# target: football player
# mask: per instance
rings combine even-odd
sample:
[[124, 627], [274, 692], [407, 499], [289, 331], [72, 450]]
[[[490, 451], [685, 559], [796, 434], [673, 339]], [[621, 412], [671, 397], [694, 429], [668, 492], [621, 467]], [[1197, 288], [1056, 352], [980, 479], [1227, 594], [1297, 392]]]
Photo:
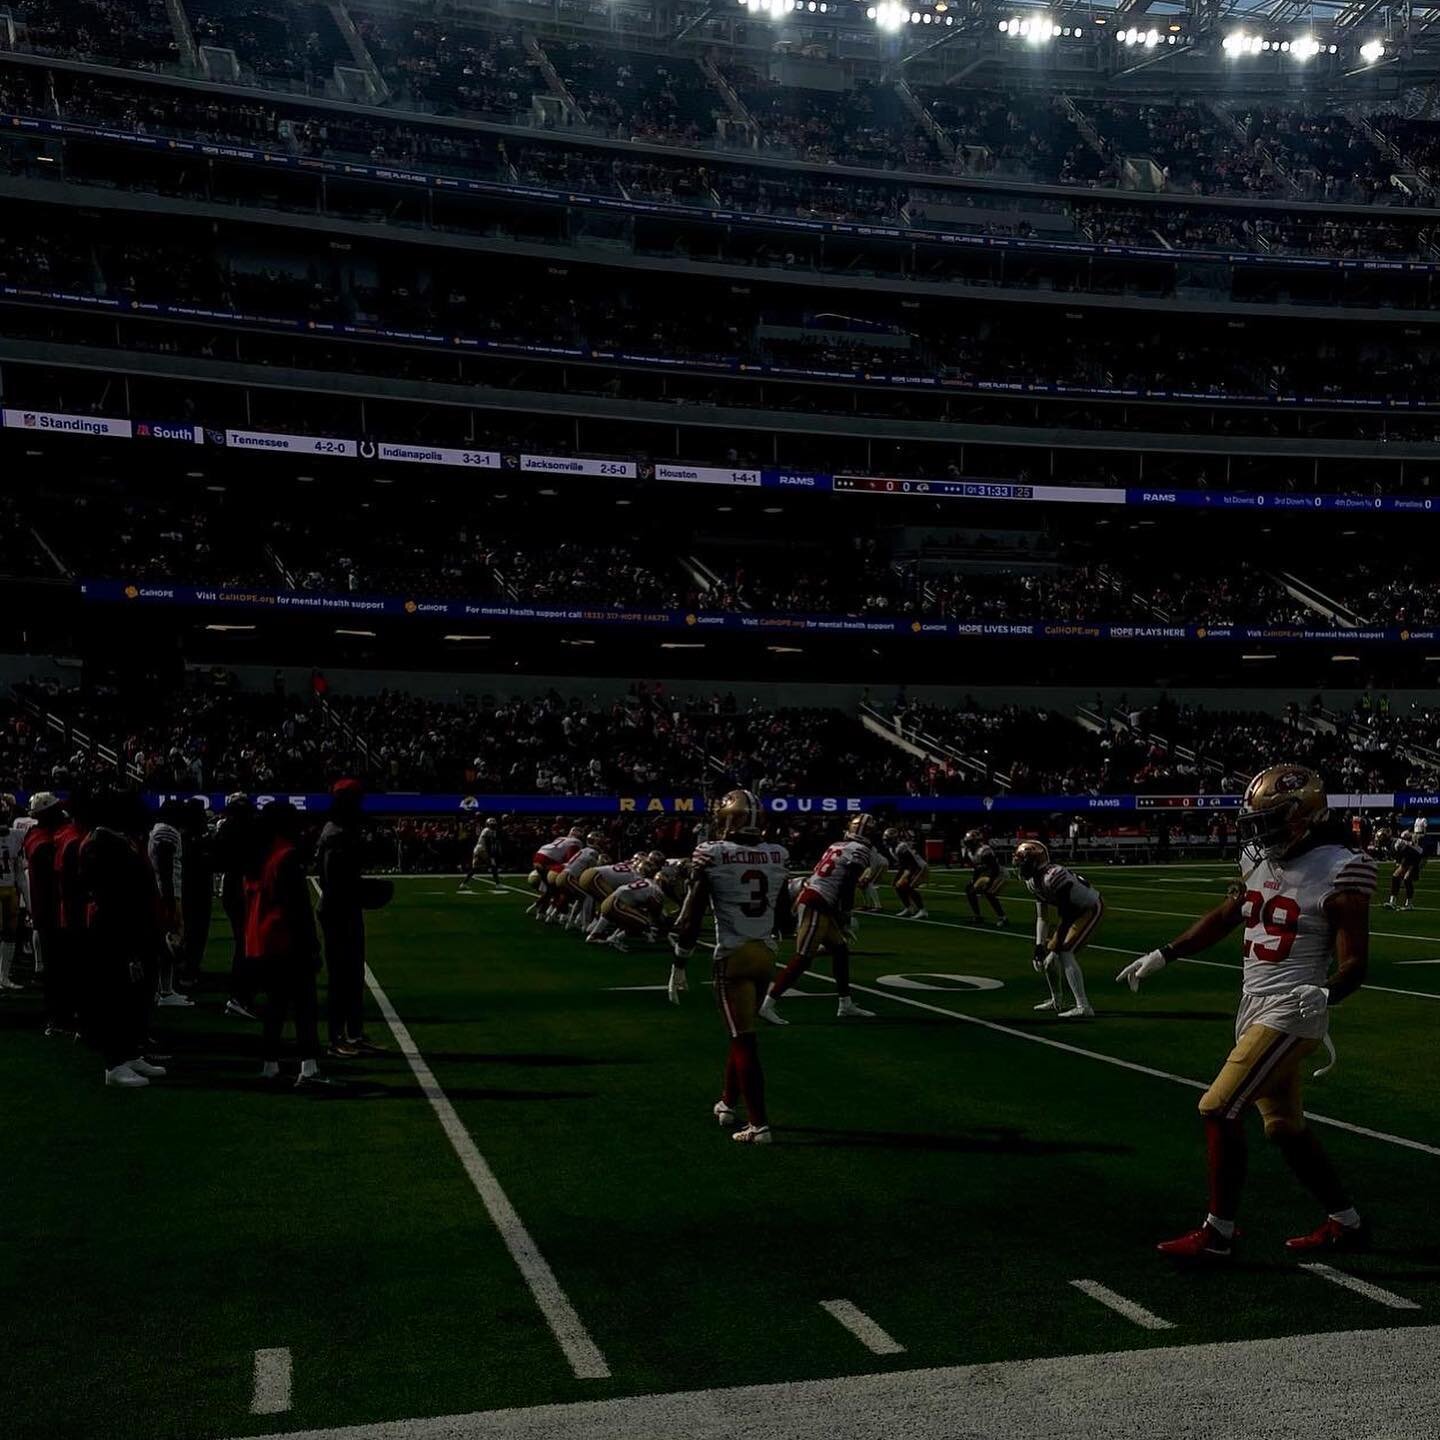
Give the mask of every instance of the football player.
[[[1406, 912], [1412, 910], [1415, 884], [1422, 865], [1423, 853], [1411, 830], [1405, 830], [1397, 837], [1393, 846], [1394, 865], [1391, 877], [1389, 898], [1385, 901], [1385, 908], [1392, 910], [1403, 908]], [[1402, 908], [1397, 903], [1399, 892], [1403, 885], [1405, 892], [1405, 902]]]
[[637, 853], [631, 860], [596, 865], [584, 871], [579, 878], [579, 887], [590, 904], [593, 918], [587, 929], [587, 939], [604, 939], [609, 930], [609, 922], [602, 922], [599, 912], [606, 900], [618, 889], [641, 877], [640, 872], [644, 857]]
[[25, 988], [13, 977], [18, 931], [19, 903], [19, 869], [23, 833], [14, 830], [16, 799], [14, 795], [0, 793], [0, 990], [13, 991]]
[[723, 1129], [737, 1126], [737, 1103], [742, 1097], [748, 1123], [734, 1131], [733, 1141], [768, 1145], [772, 1140], [755, 1029], [758, 1011], [773, 974], [777, 920], [787, 904], [787, 851], [781, 844], [761, 839], [762, 806], [754, 792], [734, 789], [722, 798], [712, 815], [720, 838], [699, 843], [694, 853], [691, 878], [671, 942], [675, 957], [669, 988], [673, 1001], [685, 987], [685, 962], [695, 946], [706, 911], [713, 912], [715, 937], [713, 972], [716, 997], [730, 1041], [720, 1096], [713, 1113]]
[[665, 923], [665, 897], [657, 883], [651, 878], [640, 876], [612, 892], [601, 905], [599, 916], [587, 937], [587, 943], [607, 943], [617, 950], [626, 951], [626, 937], [654, 940]]
[[[1103, 899], [1085, 878], [1051, 861], [1047, 847], [1037, 840], [1020, 841], [1013, 854], [1014, 867], [1035, 901], [1036, 918], [1034, 968], [1044, 976], [1050, 997], [1033, 1008], [1041, 1012], [1056, 1012], [1064, 1019], [1091, 1018], [1095, 1015], [1086, 995], [1085, 983], [1077, 955], [1094, 934], [1104, 913]], [[1064, 987], [1068, 984], [1075, 1003], [1064, 1009]], [[1048, 912], [1053, 909], [1057, 917], [1053, 926], [1048, 923]]]
[[1133, 990], [1174, 960], [1199, 954], [1243, 925], [1243, 981], [1233, 1049], [1199, 1105], [1207, 1136], [1210, 1208], [1201, 1227], [1157, 1246], [1161, 1253], [1179, 1260], [1225, 1259], [1231, 1256], [1246, 1165], [1245, 1115], [1252, 1105], [1260, 1112], [1266, 1138], [1276, 1144], [1295, 1175], [1322, 1205], [1326, 1218], [1314, 1232], [1287, 1240], [1286, 1249], [1300, 1255], [1359, 1247], [1366, 1238], [1361, 1219], [1316, 1135], [1305, 1124], [1301, 1092], [1301, 1066], [1327, 1037], [1329, 1010], [1363, 985], [1368, 965], [1369, 909], [1378, 874], [1374, 859], [1352, 848], [1342, 827], [1331, 819], [1322, 782], [1313, 771], [1298, 765], [1275, 765], [1256, 776], [1245, 791], [1239, 822], [1241, 879], [1224, 901], [1167, 944], [1135, 960], [1116, 976]]
[[983, 923], [979, 900], [983, 896], [995, 914], [997, 926], [1004, 927], [1008, 919], [998, 897], [1004, 883], [1004, 874], [998, 857], [981, 830], [971, 829], [964, 837], [961, 850], [972, 867], [972, 876], [966, 887], [965, 893], [975, 923]]
[[566, 861], [556, 879], [557, 897], [556, 906], [562, 911], [566, 928], [587, 929], [595, 917], [593, 902], [580, 883], [584, 874], [600, 865], [607, 858], [601, 854], [606, 839], [599, 831], [592, 831], [585, 836], [583, 845]]
[[842, 840], [828, 847], [794, 898], [797, 919], [793, 958], [770, 987], [760, 1009], [760, 1016], [774, 1025], [789, 1024], [778, 1014], [777, 1001], [807, 969], [821, 949], [829, 954], [838, 997], [837, 1015], [841, 1018], [871, 1018], [874, 1013], [857, 1006], [851, 997], [849, 929], [858, 881], [874, 862], [872, 839], [878, 826], [873, 816], [861, 813], [852, 819]]
[[900, 918], [927, 919], [928, 915], [920, 892], [928, 876], [928, 865], [908, 834], [892, 827], [884, 832], [884, 841], [891, 856], [895, 871], [893, 886], [902, 903]]
[[467, 871], [459, 886], [459, 892], [468, 893], [470, 884], [479, 869], [488, 869], [494, 889], [502, 889], [500, 868], [502, 846], [498, 822], [495, 818], [487, 818], [478, 833]]
[[584, 827], [576, 824], [566, 833], [539, 847], [532, 859], [533, 868], [526, 881], [537, 893], [537, 901], [525, 912], [543, 920], [549, 920], [554, 913], [553, 906], [556, 893], [552, 879], [563, 869], [566, 862], [583, 844]]

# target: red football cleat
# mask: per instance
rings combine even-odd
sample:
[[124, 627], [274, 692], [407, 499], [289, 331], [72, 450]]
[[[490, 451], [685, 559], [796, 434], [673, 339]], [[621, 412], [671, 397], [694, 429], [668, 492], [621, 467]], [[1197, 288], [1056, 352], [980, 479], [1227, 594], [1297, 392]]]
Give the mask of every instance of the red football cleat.
[[1286, 1251], [1305, 1254], [1323, 1251], [1336, 1252], [1364, 1250], [1368, 1246], [1369, 1238], [1368, 1228], [1363, 1223], [1357, 1226], [1346, 1226], [1328, 1216], [1319, 1227], [1309, 1234], [1290, 1238], [1285, 1243]]
[[1241, 1234], [1237, 1227], [1232, 1238], [1227, 1239], [1205, 1222], [1201, 1227], [1171, 1240], [1157, 1244], [1157, 1251], [1171, 1259], [1185, 1261], [1227, 1260], [1233, 1256], [1233, 1240]]

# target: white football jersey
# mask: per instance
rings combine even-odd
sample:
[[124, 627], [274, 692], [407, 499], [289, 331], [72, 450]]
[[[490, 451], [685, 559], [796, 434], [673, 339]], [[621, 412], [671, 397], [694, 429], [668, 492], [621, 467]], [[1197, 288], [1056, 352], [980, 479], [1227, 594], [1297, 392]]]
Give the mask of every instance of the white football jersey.
[[1050, 864], [1024, 882], [1027, 889], [1039, 905], [1053, 905], [1063, 918], [1094, 908], [1101, 902], [1098, 891], [1081, 876], [1058, 864]]
[[988, 842], [979, 845], [967, 852], [967, 857], [975, 872], [982, 874], [999, 874], [1001, 869], [997, 854]]
[[1373, 894], [1378, 868], [1370, 856], [1339, 844], [1318, 844], [1282, 862], [1259, 858], [1253, 850], [1241, 855], [1241, 874], [1247, 886], [1243, 901], [1243, 998], [1237, 1022], [1237, 1036], [1254, 1023], [1308, 1038], [1321, 1038], [1326, 1032], [1329, 1016], [1324, 1013], [1312, 1020], [1303, 1019], [1289, 992], [1299, 985], [1325, 986], [1334, 960], [1334, 932], [1323, 909], [1332, 896], [1342, 893]]
[[902, 839], [895, 844], [892, 851], [894, 867], [897, 872], [909, 871], [922, 873], [928, 870], [928, 865], [912, 842]]
[[484, 827], [479, 833], [474, 850], [475, 856], [487, 858], [498, 846], [498, 832], [492, 827]]
[[744, 843], [727, 839], [703, 842], [694, 852], [694, 866], [706, 875], [715, 922], [715, 946], [717, 957], [746, 943], [760, 940], [774, 950], [775, 906], [787, 881], [788, 851], [781, 845], [767, 841]]
[[599, 859], [599, 853], [596, 848], [589, 846], [582, 846], [566, 863], [565, 870], [566, 874], [577, 879], [586, 869], [594, 867]]
[[596, 867], [596, 880], [607, 893], [629, 884], [638, 878], [632, 866], [627, 861], [614, 864]]
[[23, 834], [9, 825], [0, 826], [0, 890], [12, 890], [17, 888], [21, 846]]
[[29, 906], [28, 865], [23, 852], [23, 845], [26, 835], [39, 823], [35, 818], [28, 816], [20, 816], [13, 821], [11, 829], [15, 837], [15, 867], [20, 894], [27, 906]]
[[1423, 841], [1428, 829], [1428, 821], [1426, 817], [1420, 816], [1415, 821], [1412, 828], [1412, 833], [1417, 841]]
[[564, 863], [583, 845], [579, 839], [567, 835], [559, 837], [539, 847], [538, 853], [553, 862]]
[[857, 883], [873, 862], [874, 852], [870, 843], [862, 840], [843, 840], [828, 847], [805, 883], [805, 887], [836, 912], [845, 912], [851, 908]]
[[660, 889], [652, 880], [644, 878], [633, 879], [616, 890], [616, 903], [630, 910], [648, 911], [658, 913], [663, 909], [665, 897]]

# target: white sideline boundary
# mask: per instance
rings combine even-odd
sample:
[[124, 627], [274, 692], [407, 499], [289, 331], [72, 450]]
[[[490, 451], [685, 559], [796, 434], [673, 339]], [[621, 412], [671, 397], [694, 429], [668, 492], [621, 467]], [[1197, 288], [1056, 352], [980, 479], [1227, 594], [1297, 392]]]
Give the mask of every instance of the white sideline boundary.
[[[608, 1364], [481, 1153], [368, 964], [365, 968], [365, 981], [421, 1091], [429, 1103], [467, 1175], [527, 1285], [577, 1379], [608, 1379], [611, 1373]], [[318, 882], [312, 882], [318, 894]]]
[[1440, 1408], [1440, 1326], [1409, 1326], [1188, 1346], [1158, 1346], [1100, 1354], [852, 1375], [819, 1380], [621, 1398], [279, 1433], [249, 1440], [641, 1440], [874, 1440], [881, 1436], [904, 1436], [906, 1440], [1066, 1440], [1103, 1436], [1107, 1440], [1145, 1440], [1181, 1436], [1230, 1436], [1266, 1440], [1435, 1440], [1435, 1415]]

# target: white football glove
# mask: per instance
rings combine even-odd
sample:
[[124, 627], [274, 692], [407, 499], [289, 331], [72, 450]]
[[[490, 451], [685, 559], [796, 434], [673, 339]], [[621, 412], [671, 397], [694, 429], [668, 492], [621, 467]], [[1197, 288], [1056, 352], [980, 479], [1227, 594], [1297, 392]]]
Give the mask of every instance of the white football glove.
[[1328, 988], [1312, 985], [1301, 985], [1293, 988], [1288, 996], [1297, 1002], [1300, 1015], [1303, 1019], [1311, 1020], [1324, 1015], [1328, 1009], [1329, 993]]
[[676, 1005], [680, 1004], [680, 995], [688, 990], [688, 983], [685, 971], [672, 965], [667, 990], [667, 997], [670, 1003]]
[[684, 960], [689, 958], [694, 952], [694, 946], [684, 947], [676, 935], [672, 934], [668, 937], [673, 952], [678, 959]]
[[1150, 952], [1132, 962], [1121, 970], [1115, 977], [1117, 982], [1127, 983], [1133, 992], [1138, 992], [1140, 982], [1161, 971], [1168, 964], [1167, 957], [1158, 949]]

